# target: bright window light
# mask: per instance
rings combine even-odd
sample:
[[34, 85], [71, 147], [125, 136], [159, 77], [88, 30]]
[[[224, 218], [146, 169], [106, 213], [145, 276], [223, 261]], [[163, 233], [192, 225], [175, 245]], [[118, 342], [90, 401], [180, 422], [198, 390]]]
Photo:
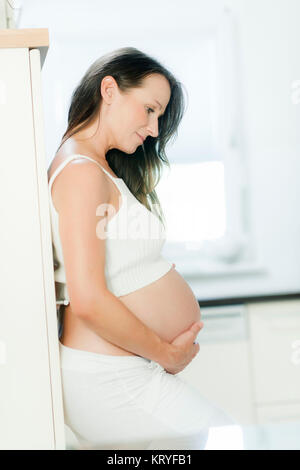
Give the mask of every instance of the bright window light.
[[225, 187], [224, 182], [224, 163], [217, 161], [212, 162], [203, 162], [192, 164], [171, 164], [170, 171], [166, 168], [156, 189], [166, 220], [166, 237], [169, 242], [193, 242], [198, 243], [207, 240], [213, 240], [224, 236], [226, 225]]
[[204, 450], [244, 450], [245, 448], [243, 433], [242, 427], [237, 425], [228, 425], [230, 426], [211, 427], [209, 428], [208, 439], [205, 446]]

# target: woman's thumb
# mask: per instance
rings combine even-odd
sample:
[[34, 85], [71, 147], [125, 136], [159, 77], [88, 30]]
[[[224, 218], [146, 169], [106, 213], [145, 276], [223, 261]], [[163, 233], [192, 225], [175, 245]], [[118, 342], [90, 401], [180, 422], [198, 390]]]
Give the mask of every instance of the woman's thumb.
[[199, 322], [195, 322], [191, 327], [190, 330], [192, 330], [197, 335], [200, 330], [201, 329], [202, 329], [204, 325], [202, 321], [197, 321]]

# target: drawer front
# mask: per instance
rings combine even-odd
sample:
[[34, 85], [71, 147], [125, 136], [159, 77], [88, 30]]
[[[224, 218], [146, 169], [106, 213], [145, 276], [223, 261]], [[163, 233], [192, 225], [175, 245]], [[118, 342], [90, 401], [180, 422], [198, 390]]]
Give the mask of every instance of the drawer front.
[[300, 423], [300, 400], [299, 403], [272, 405], [257, 406], [256, 411], [257, 419], [257, 423], [260, 424], [276, 422], [295, 422]]
[[279, 402], [300, 401], [300, 301], [294, 301], [274, 302], [248, 305], [249, 317], [250, 343], [251, 353], [251, 362], [253, 371], [255, 404], [265, 404]]

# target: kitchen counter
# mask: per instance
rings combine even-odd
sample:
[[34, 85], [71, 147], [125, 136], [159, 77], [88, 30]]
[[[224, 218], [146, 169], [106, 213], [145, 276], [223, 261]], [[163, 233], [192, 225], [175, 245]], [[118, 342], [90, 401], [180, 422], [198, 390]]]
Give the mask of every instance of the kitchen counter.
[[203, 299], [198, 298], [198, 302], [201, 307], [220, 306], [225, 305], [244, 304], [260, 302], [285, 301], [287, 300], [300, 299], [300, 292], [293, 292], [291, 293], [273, 293], [261, 295], [246, 296], [225, 298]]

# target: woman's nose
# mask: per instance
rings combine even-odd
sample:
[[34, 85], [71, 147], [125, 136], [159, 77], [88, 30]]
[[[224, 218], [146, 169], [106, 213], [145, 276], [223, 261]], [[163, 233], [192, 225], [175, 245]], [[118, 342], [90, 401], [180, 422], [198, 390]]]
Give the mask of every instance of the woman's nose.
[[152, 137], [157, 137], [158, 135], [158, 122], [156, 119], [155, 122], [148, 126], [148, 130], [151, 134]]

